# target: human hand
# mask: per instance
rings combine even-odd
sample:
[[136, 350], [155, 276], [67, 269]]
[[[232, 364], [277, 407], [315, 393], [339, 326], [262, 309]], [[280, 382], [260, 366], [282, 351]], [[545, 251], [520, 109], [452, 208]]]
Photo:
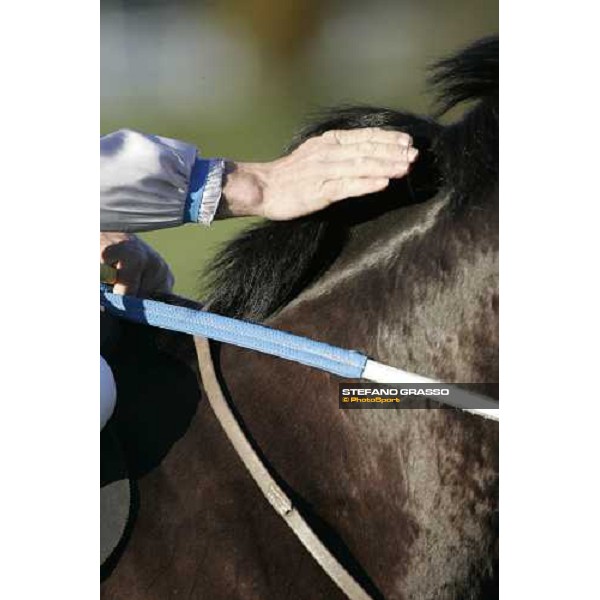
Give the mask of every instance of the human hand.
[[259, 216], [273, 220], [288, 220], [310, 214], [346, 198], [360, 196], [376, 192], [386, 188], [390, 179], [405, 177], [419, 152], [412, 146], [412, 139], [408, 134], [376, 128], [364, 128], [351, 130], [333, 130], [309, 139], [287, 156], [268, 163], [229, 163], [230, 172], [225, 180], [220, 216]]
[[147, 296], [156, 293], [171, 292], [174, 282], [173, 274], [164, 259], [150, 246], [134, 235], [120, 232], [100, 232], [100, 262], [106, 264], [114, 266], [117, 271], [117, 279], [113, 291], [118, 294], [135, 294]]

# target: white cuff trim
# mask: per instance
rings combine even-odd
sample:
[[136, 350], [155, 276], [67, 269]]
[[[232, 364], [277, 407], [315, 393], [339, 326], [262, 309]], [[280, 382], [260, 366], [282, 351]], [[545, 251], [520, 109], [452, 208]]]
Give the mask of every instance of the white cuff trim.
[[222, 159], [211, 159], [207, 176], [203, 191], [199, 217], [198, 222], [206, 226], [210, 225], [214, 219], [218, 208], [222, 193], [223, 178], [225, 166], [225, 161]]

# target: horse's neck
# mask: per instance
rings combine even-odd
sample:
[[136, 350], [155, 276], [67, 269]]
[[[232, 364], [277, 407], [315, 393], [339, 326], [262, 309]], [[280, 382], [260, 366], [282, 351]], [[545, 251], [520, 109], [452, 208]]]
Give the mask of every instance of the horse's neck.
[[[440, 597], [439, 588], [422, 595], [422, 572], [412, 578], [389, 569], [389, 565], [406, 565], [418, 554], [423, 567], [440, 573], [440, 578], [454, 577], [457, 568], [467, 569], [472, 556], [483, 552], [490, 536], [482, 527], [480, 515], [491, 513], [487, 503], [494, 480], [495, 464], [476, 463], [476, 456], [492, 457], [496, 441], [488, 424], [477, 420], [466, 422], [451, 411], [339, 411], [336, 398], [338, 380], [318, 371], [228, 346], [221, 351], [220, 364], [227, 389], [254, 440], [278, 475], [304, 500], [302, 507], [317, 507], [319, 518], [333, 529], [387, 598], [399, 595], [398, 589], [418, 590], [406, 596]], [[404, 209], [354, 229], [349, 242], [331, 270], [267, 323], [271, 326], [363, 352], [371, 356], [423, 374], [443, 375], [453, 359], [451, 351], [455, 346], [463, 362], [455, 377], [463, 382], [476, 381], [468, 354], [476, 336], [463, 347], [463, 330], [471, 315], [463, 306], [475, 306], [492, 268], [493, 258], [485, 246], [495, 247], [485, 226], [485, 219], [475, 217], [467, 229], [442, 218], [448, 202], [443, 195], [422, 205]], [[468, 521], [472, 536], [467, 554], [461, 554], [458, 568], [455, 563], [457, 546], [464, 538], [464, 531], [448, 530], [445, 523]], [[476, 471], [482, 477], [463, 482], [464, 471]], [[259, 547], [272, 547], [271, 538], [258, 529], [264, 540]], [[431, 521], [432, 497], [439, 520]], [[427, 527], [426, 535], [417, 536], [421, 523]], [[485, 499], [471, 510], [475, 497]], [[356, 527], [366, 518], [370, 527]], [[438, 550], [431, 554], [430, 543]]]
[[398, 210], [355, 228], [345, 249], [331, 269], [270, 322], [273, 326], [282, 327], [331, 343], [360, 350], [384, 362], [424, 375], [451, 381], [496, 382], [497, 358], [494, 350], [497, 333], [497, 214], [487, 199], [485, 207], [449, 217], [448, 195], [440, 194], [428, 202]]

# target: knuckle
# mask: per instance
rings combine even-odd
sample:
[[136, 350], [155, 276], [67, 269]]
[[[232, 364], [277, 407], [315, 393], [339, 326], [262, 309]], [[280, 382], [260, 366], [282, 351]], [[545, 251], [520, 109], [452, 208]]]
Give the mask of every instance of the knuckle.
[[303, 142], [303, 144], [299, 147], [309, 150], [311, 150], [320, 146], [321, 146], [322, 142], [322, 141], [321, 137], [312, 137]]
[[400, 140], [407, 144], [408, 145], [412, 144], [412, 138], [409, 134], [402, 132], [400, 132]]
[[350, 132], [343, 130], [334, 130], [333, 129], [332, 134], [335, 140], [338, 144], [342, 144], [348, 141], [351, 137], [351, 132]]
[[368, 127], [363, 130], [364, 134], [367, 139], [371, 139], [375, 136], [377, 132], [377, 128], [373, 127]]

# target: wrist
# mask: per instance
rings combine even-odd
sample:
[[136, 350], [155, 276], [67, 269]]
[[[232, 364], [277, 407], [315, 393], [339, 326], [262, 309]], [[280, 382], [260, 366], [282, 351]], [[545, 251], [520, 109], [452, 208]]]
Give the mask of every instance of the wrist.
[[263, 216], [263, 205], [268, 169], [267, 164], [257, 163], [246, 163], [227, 161], [225, 167], [225, 173], [223, 183], [222, 195], [217, 218], [252, 216]]

